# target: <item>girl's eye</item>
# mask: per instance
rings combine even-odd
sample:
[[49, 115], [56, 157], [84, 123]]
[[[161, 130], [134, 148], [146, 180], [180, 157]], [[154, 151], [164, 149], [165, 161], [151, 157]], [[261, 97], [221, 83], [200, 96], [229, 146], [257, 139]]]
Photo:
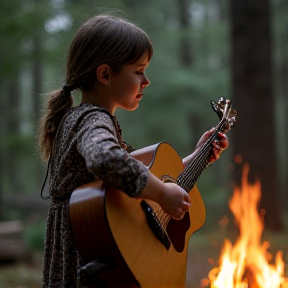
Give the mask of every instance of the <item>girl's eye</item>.
[[136, 71], [136, 74], [140, 75], [144, 75], [144, 72], [142, 71]]

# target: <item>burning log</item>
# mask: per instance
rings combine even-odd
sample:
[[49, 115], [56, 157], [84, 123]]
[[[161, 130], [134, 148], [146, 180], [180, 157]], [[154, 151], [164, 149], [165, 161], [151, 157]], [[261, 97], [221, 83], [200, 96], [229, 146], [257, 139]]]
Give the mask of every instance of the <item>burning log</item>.
[[[251, 268], [252, 267], [247, 267], [245, 270], [241, 283], [235, 283], [235, 286], [231, 287], [232, 286], [227, 287], [229, 286], [222, 287], [224, 288], [228, 287], [229, 288], [262, 288], [262, 287], [258, 285], [255, 275], [255, 274]], [[215, 279], [210, 282], [209, 288], [223, 288], [216, 285], [218, 284], [215, 284], [215, 280], [217, 277], [218, 271], [219, 273], [218, 268], [215, 268], [210, 271], [209, 276], [210, 279]], [[280, 284], [279, 288], [288, 288], [288, 279], [284, 279], [284, 281]]]
[[250, 267], [246, 267], [243, 277], [243, 282], [244, 280], [247, 284], [247, 287], [250, 288], [262, 288], [258, 286], [257, 281], [255, 275], [255, 274], [251, 268]]

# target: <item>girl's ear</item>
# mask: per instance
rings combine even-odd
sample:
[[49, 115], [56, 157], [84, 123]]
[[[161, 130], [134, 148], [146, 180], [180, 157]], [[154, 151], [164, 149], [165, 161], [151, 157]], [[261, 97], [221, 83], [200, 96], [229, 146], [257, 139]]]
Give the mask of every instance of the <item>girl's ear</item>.
[[110, 67], [106, 64], [103, 64], [98, 67], [96, 72], [97, 74], [97, 79], [98, 81], [106, 86], [107, 86], [111, 77], [111, 71]]

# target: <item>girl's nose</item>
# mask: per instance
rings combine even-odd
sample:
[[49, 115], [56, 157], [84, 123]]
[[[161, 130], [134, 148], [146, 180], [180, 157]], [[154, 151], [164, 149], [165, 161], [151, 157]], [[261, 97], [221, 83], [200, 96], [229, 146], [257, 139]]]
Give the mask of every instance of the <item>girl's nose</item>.
[[149, 79], [145, 76], [144, 77], [144, 78], [141, 84], [142, 88], [143, 88], [149, 85], [150, 83]]

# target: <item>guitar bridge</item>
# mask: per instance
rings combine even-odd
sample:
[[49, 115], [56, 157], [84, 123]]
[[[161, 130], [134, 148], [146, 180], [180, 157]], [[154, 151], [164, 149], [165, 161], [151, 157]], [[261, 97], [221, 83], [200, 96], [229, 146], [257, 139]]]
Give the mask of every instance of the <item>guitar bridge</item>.
[[144, 200], [142, 200], [140, 204], [146, 216], [147, 221], [150, 228], [159, 241], [163, 244], [166, 249], [169, 250], [171, 243], [167, 235], [160, 222], [153, 211], [153, 210], [149, 204]]

